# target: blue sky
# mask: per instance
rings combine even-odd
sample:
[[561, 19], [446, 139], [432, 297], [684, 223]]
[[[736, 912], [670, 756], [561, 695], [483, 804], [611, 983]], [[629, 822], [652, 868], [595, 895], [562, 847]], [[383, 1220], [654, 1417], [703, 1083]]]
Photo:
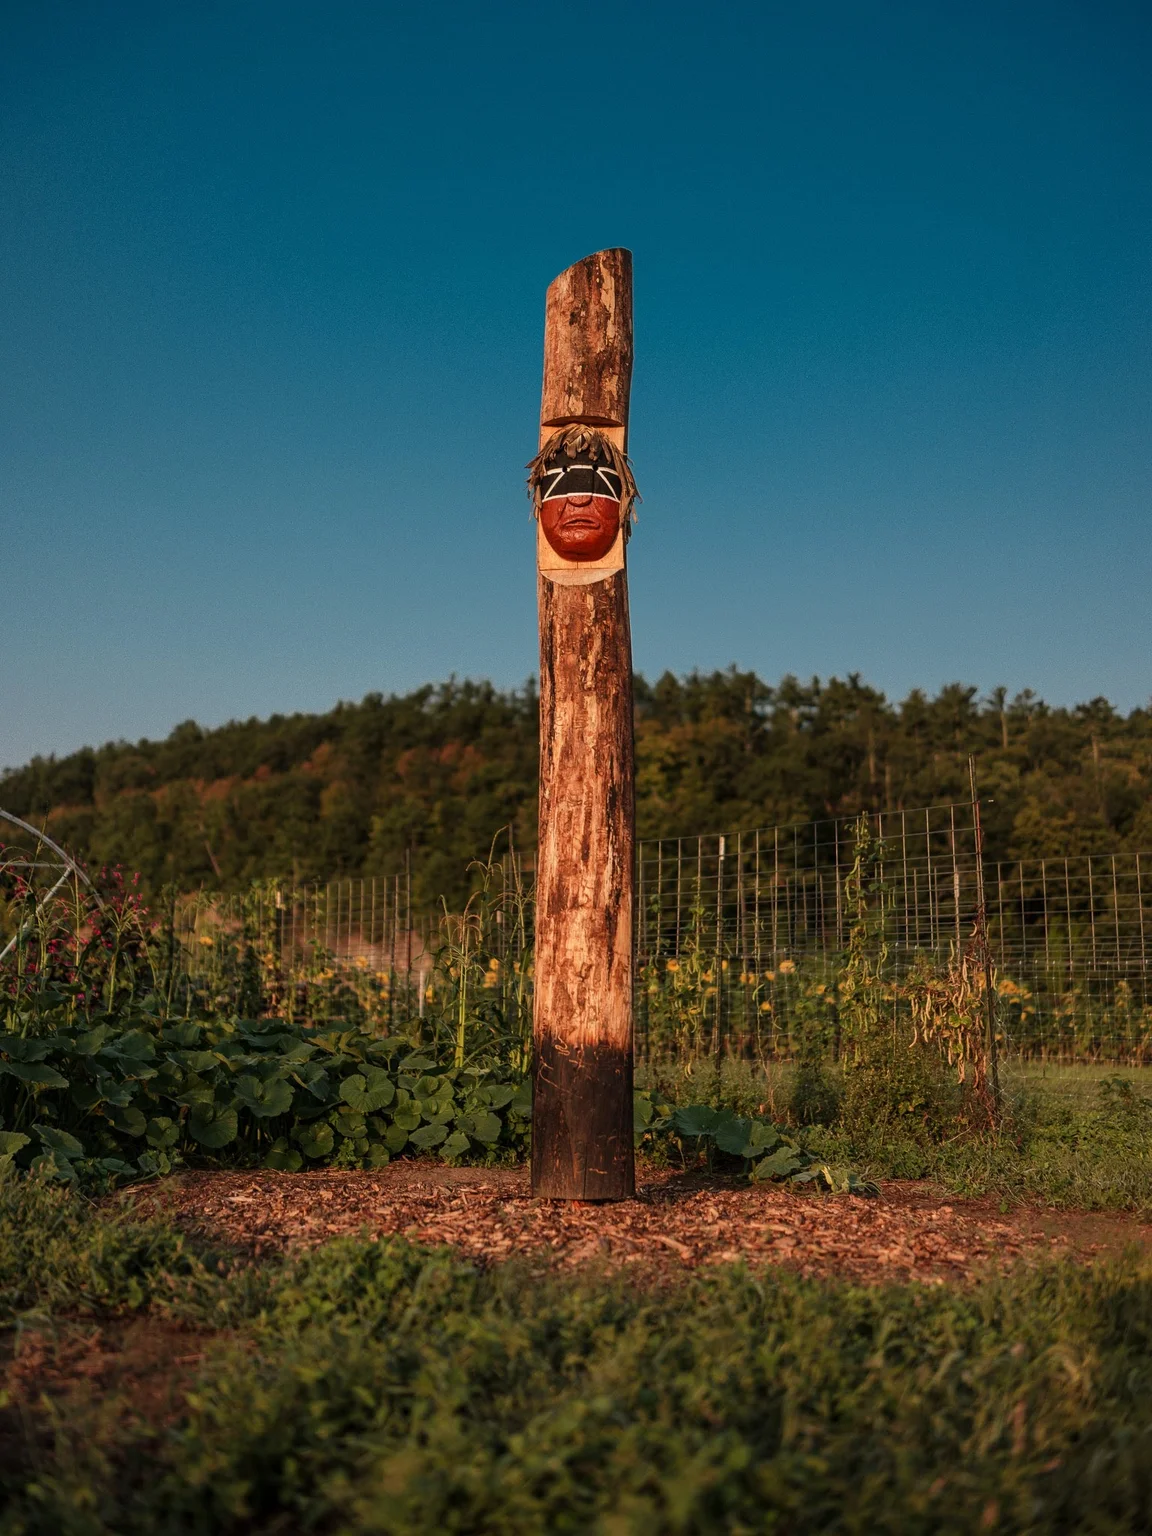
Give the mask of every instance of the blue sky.
[[1057, 704], [1103, 694], [1129, 709], [1152, 695], [1149, 238], [1152, 234], [1152, 15], [1145, 4], [934, 3], [495, 5], [205, 0], [167, 5], [14, 3], [0, 56], [0, 272], [1, 764], [117, 737], [165, 734], [174, 724], [309, 708], [458, 675], [516, 684], [535, 671], [534, 545], [521, 469], [535, 447], [544, 289], [557, 271], [595, 248], [623, 243], [636, 253], [636, 350], [631, 447], [644, 500], [630, 555], [635, 661], [647, 674], [739, 664], [769, 677], [857, 672], [894, 695], [951, 681], [1033, 688]]

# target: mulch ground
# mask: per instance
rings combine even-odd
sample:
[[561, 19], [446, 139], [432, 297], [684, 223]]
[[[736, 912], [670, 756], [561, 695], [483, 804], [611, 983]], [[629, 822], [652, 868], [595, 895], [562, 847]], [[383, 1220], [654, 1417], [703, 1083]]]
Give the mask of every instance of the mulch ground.
[[992, 1201], [955, 1199], [921, 1183], [886, 1183], [877, 1198], [818, 1196], [691, 1173], [640, 1169], [636, 1200], [606, 1206], [534, 1200], [525, 1170], [455, 1169], [429, 1163], [397, 1163], [379, 1171], [191, 1173], [121, 1195], [139, 1211], [165, 1212], [177, 1225], [256, 1256], [314, 1246], [340, 1234], [401, 1235], [418, 1242], [448, 1246], [484, 1266], [517, 1257], [551, 1269], [587, 1264], [640, 1265], [669, 1275], [711, 1264], [742, 1260], [752, 1266], [783, 1265], [807, 1275], [837, 1275], [868, 1283], [961, 1281], [987, 1269], [1054, 1252], [1069, 1253], [1087, 1261], [1121, 1252], [1133, 1244], [1152, 1250], [1152, 1225], [1127, 1215], [1019, 1209], [1003, 1214]]
[[[993, 1268], [1061, 1252], [1089, 1262], [1138, 1246], [1152, 1253], [1152, 1225], [1130, 1215], [1019, 1208], [1004, 1214], [993, 1201], [953, 1199], [923, 1183], [886, 1183], [877, 1198], [815, 1196], [728, 1179], [641, 1168], [636, 1200], [612, 1205], [580, 1205], [533, 1200], [525, 1170], [454, 1169], [415, 1161], [374, 1172], [197, 1172], [122, 1191], [111, 1199], [140, 1213], [163, 1213], [178, 1226], [255, 1258], [311, 1247], [343, 1234], [399, 1235], [428, 1244], [446, 1245], [483, 1266], [521, 1257], [539, 1272], [596, 1264], [657, 1285], [708, 1265], [742, 1260], [754, 1267], [782, 1266], [812, 1276], [839, 1276], [866, 1283], [966, 1283]], [[214, 1336], [148, 1316], [104, 1321], [58, 1318], [42, 1329], [33, 1322], [0, 1338], [0, 1460], [26, 1457], [29, 1445], [52, 1443], [48, 1399], [64, 1398], [73, 1428], [98, 1438], [109, 1415], [155, 1430], [182, 1415], [185, 1392]]]

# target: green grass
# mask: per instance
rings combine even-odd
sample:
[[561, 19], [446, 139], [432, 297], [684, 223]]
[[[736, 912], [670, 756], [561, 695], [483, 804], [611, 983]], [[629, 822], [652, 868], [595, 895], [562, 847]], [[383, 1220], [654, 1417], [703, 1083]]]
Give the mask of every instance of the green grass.
[[514, 1265], [482, 1274], [451, 1256], [403, 1243], [342, 1240], [294, 1262], [231, 1270], [157, 1223], [114, 1218], [36, 1180], [0, 1185], [0, 1258], [5, 1326], [53, 1330], [177, 1318], [215, 1340], [170, 1422], [149, 1424], [135, 1409], [131, 1383], [94, 1405], [91, 1393], [58, 1385], [37, 1404], [7, 1402], [0, 1426], [0, 1530], [5, 1534], [267, 1533], [592, 1532], [605, 1536], [722, 1532], [1133, 1532], [1152, 1521], [1152, 1267], [1136, 1262], [1089, 1270], [1065, 1264], [988, 1280], [976, 1289], [862, 1288], [728, 1268], [652, 1291], [604, 1274], [552, 1279]]
[[[1004, 1073], [1004, 1119], [998, 1133], [965, 1130], [931, 1134], [911, 1116], [848, 1126], [842, 1122], [804, 1127], [798, 1138], [806, 1148], [834, 1164], [850, 1166], [866, 1179], [930, 1179], [959, 1196], [994, 1196], [1006, 1205], [1029, 1202], [1070, 1209], [1123, 1210], [1152, 1215], [1152, 1069], [1010, 1066]], [[641, 1084], [656, 1083], [673, 1103], [701, 1102], [747, 1114], [764, 1113], [787, 1124], [795, 1069], [783, 1063], [764, 1070], [748, 1061], [728, 1060], [718, 1069], [706, 1061], [652, 1068], [637, 1075]]]
[[1009, 1094], [1042, 1092], [1089, 1109], [1096, 1102], [1101, 1082], [1118, 1078], [1131, 1084], [1134, 1090], [1145, 1095], [1152, 1095], [1152, 1068], [1088, 1063], [1077, 1065], [1032, 1062], [1018, 1063], [1009, 1062], [1002, 1070], [1002, 1079]]

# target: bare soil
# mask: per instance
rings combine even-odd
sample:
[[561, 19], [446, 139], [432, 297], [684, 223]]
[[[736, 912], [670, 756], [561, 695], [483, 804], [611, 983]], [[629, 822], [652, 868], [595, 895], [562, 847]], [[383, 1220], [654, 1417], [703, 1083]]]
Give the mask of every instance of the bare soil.
[[753, 1186], [728, 1178], [647, 1168], [640, 1170], [636, 1200], [611, 1205], [538, 1201], [531, 1196], [526, 1169], [450, 1168], [429, 1162], [399, 1162], [376, 1172], [325, 1170], [294, 1174], [265, 1171], [196, 1172], [124, 1193], [138, 1211], [164, 1211], [178, 1226], [257, 1256], [313, 1246], [341, 1234], [400, 1235], [423, 1243], [448, 1246], [484, 1266], [519, 1256], [543, 1267], [563, 1269], [592, 1261], [616, 1265], [640, 1265], [669, 1275], [716, 1263], [743, 1261], [754, 1267], [781, 1265], [808, 1275], [840, 1276], [864, 1283], [964, 1281], [987, 1269], [1051, 1253], [1068, 1253], [1088, 1262], [1136, 1247], [1152, 1249], [1152, 1224], [1121, 1213], [1089, 1213], [1020, 1207], [1003, 1214], [992, 1200], [960, 1200], [920, 1182], [888, 1182], [874, 1198], [801, 1194], [779, 1186]]

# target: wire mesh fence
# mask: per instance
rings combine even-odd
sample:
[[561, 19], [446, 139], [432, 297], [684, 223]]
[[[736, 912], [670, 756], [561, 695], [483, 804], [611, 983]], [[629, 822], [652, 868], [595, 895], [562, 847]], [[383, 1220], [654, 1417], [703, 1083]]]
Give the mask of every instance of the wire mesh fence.
[[[857, 910], [847, 898], [852, 870], [868, 848], [868, 932], [883, 973], [895, 987], [927, 967], [947, 967], [985, 935], [994, 974], [996, 1030], [1005, 1053], [1028, 1058], [1132, 1063], [1152, 1061], [1152, 994], [1149, 984], [1152, 855], [1130, 852], [983, 864], [978, 852], [978, 806], [962, 803], [723, 834], [643, 841], [638, 847], [635, 912], [637, 1049], [641, 1057], [665, 1050], [717, 1051], [763, 1058], [791, 1056], [803, 1021], [818, 1009], [832, 1018]], [[318, 987], [340, 978], [377, 987], [391, 1014], [420, 1012], [446, 942], [448, 914], [412, 910], [410, 870], [398, 874], [296, 887], [267, 883], [240, 897], [204, 899], [184, 905], [178, 923], [189, 972], [202, 990], [228, 985], [221, 957], [230, 945], [260, 947], [265, 974], [277, 978], [281, 1008], [308, 1009]], [[475, 954], [498, 1006], [512, 977], [520, 1010], [531, 969], [532, 858], [507, 855], [488, 869], [484, 903], [475, 914]]]
[[652, 1032], [653, 999], [661, 1003], [669, 982], [690, 962], [708, 991], [712, 1043], [737, 1052], [786, 1055], [792, 1048], [795, 1016], [805, 999], [828, 998], [844, 965], [855, 913], [846, 900], [849, 876], [864, 844], [869, 847], [869, 935], [893, 984], [928, 965], [945, 966], [985, 935], [994, 971], [997, 1032], [1005, 1051], [1025, 1057], [1137, 1062], [1152, 1059], [1148, 937], [1152, 932], [1152, 893], [1148, 892], [1149, 855], [1133, 852], [1008, 862], [982, 860], [978, 851], [979, 813], [975, 801], [727, 834], [646, 842], [639, 849], [637, 959], [643, 986], [637, 1003], [640, 1040]]

